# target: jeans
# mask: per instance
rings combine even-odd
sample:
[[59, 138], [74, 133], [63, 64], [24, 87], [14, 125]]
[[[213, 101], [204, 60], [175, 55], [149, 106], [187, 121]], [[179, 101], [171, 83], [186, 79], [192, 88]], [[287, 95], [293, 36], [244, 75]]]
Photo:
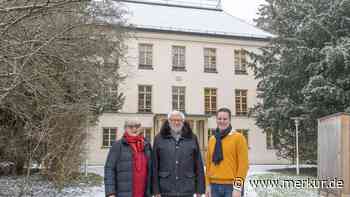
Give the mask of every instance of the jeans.
[[[232, 197], [233, 187], [233, 185], [229, 184], [210, 184], [211, 193], [211, 197]], [[242, 188], [241, 197], [245, 196], [244, 195], [244, 187]]]

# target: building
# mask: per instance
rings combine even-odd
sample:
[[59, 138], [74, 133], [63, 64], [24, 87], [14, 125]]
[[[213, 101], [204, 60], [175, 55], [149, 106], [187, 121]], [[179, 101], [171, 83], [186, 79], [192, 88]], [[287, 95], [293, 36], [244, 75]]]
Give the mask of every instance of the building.
[[268, 40], [272, 35], [246, 23], [215, 6], [177, 5], [159, 2], [151, 2], [125, 1], [124, 4], [131, 13], [130, 23], [136, 28], [135, 37], [127, 41], [128, 48], [127, 57], [129, 66], [123, 66], [124, 72], [128, 73], [128, 77], [119, 89], [126, 95], [126, 100], [120, 113], [105, 113], [100, 117], [98, 125], [89, 129], [90, 137], [88, 162], [92, 165], [104, 164], [111, 142], [123, 135], [123, 125], [125, 120], [131, 118], [138, 118], [142, 123], [145, 135], [152, 142], [168, 112], [174, 109], [185, 112], [187, 118], [198, 137], [202, 151], [205, 152], [210, 134], [210, 129], [216, 127], [215, 118], [215, 111], [220, 107], [228, 107], [232, 112], [232, 127], [245, 135], [249, 145], [249, 158], [251, 164], [279, 164], [288, 162], [278, 159], [273, 148], [273, 137], [261, 131], [255, 124], [254, 119], [247, 116], [249, 109], [257, 102], [256, 93], [257, 82], [254, 78], [252, 70], [247, 67], [247, 51], [259, 52], [259, 48], [266, 45]]

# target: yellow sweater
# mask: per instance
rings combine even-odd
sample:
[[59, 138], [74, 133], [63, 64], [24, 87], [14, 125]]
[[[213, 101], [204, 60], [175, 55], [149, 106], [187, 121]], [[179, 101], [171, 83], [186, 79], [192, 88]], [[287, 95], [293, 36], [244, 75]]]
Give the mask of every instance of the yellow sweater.
[[244, 136], [237, 132], [232, 132], [222, 139], [223, 159], [217, 166], [212, 161], [212, 157], [215, 147], [216, 140], [215, 136], [211, 136], [209, 140], [208, 149], [206, 159], [206, 183], [207, 187], [210, 183], [225, 184], [232, 184], [235, 182], [239, 184], [243, 182], [240, 181], [244, 181], [247, 174], [248, 168], [248, 148], [247, 143]]

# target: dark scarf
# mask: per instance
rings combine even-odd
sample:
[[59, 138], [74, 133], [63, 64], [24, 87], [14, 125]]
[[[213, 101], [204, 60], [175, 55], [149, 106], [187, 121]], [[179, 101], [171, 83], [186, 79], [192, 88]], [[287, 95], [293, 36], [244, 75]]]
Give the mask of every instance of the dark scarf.
[[222, 144], [221, 140], [231, 132], [232, 128], [231, 123], [226, 129], [222, 130], [221, 130], [218, 128], [216, 128], [216, 130], [214, 134], [216, 141], [215, 147], [213, 155], [212, 160], [215, 165], [218, 165], [223, 159], [223, 155]]

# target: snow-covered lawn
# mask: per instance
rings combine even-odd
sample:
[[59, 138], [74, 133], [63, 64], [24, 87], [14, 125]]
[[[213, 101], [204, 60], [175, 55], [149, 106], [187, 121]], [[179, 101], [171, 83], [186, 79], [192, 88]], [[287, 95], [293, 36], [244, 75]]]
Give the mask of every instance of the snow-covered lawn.
[[[33, 175], [26, 181], [24, 176], [4, 176], [0, 177], [0, 197], [15, 197], [19, 196], [28, 197], [36, 196], [34, 197], [104, 197], [104, 190], [103, 185], [93, 186], [86, 186], [86, 183], [75, 184], [74, 186], [69, 186], [65, 187], [62, 191], [58, 191], [53, 184], [48, 181], [43, 179], [40, 175]], [[25, 182], [31, 183], [27, 185], [25, 190], [25, 187]], [[23, 191], [27, 191], [24, 194]]]
[[[275, 173], [268, 170], [280, 170], [290, 168], [295, 168], [295, 165], [253, 165], [249, 167], [248, 176], [245, 185], [246, 186], [245, 191], [245, 196], [248, 197], [296, 197], [294, 196], [301, 197], [317, 197], [317, 190], [308, 188], [300, 189], [293, 187], [286, 188], [282, 188], [282, 180], [304, 180], [311, 177], [301, 176], [290, 175], [286, 175], [279, 173]], [[269, 187], [259, 186], [256, 183], [257, 180], [279, 180], [280, 185], [272, 186]], [[301, 165], [302, 168], [307, 168], [316, 167], [318, 166], [312, 165]], [[314, 177], [310, 179], [316, 179]]]
[[[267, 173], [265, 174], [257, 174], [249, 176], [250, 187], [247, 192], [251, 195], [254, 193], [250, 190], [253, 190], [256, 196], [261, 197], [314, 197], [318, 197], [318, 193], [317, 189], [313, 188], [308, 188], [305, 183], [305, 188], [297, 188], [294, 184], [299, 181], [299, 183], [304, 180], [310, 179], [314, 181], [315, 177], [288, 175], [276, 173]], [[252, 196], [247, 195], [250, 197]]]

